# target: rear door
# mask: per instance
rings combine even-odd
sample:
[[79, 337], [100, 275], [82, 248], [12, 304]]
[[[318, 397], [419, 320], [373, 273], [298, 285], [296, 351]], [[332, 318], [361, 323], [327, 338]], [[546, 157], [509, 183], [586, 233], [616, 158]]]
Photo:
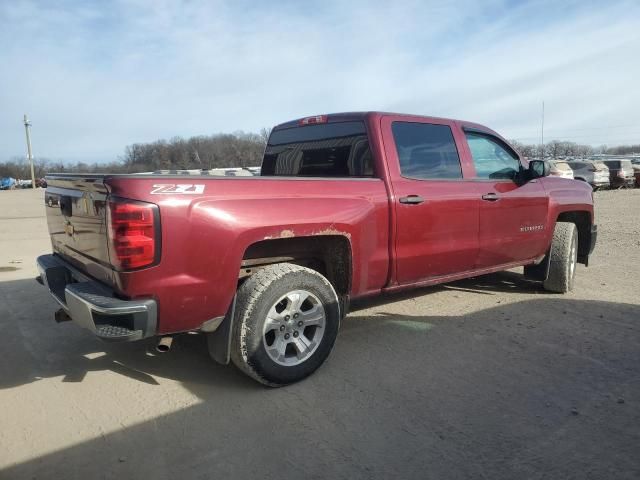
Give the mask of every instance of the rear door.
[[476, 268], [487, 268], [530, 259], [543, 254], [546, 249], [547, 228], [553, 228], [547, 224], [548, 198], [541, 183], [537, 179], [526, 182], [520, 182], [522, 167], [518, 154], [505, 142], [493, 134], [473, 129], [465, 129], [465, 135], [469, 154], [475, 169], [475, 183], [478, 196], [481, 200], [479, 210], [479, 252], [476, 263]]
[[449, 122], [435, 119], [419, 119], [407, 121], [406, 117], [387, 116], [382, 118], [382, 129], [386, 156], [393, 193], [392, 199], [395, 212], [395, 241], [396, 281], [400, 284], [409, 284], [432, 278], [472, 270], [478, 251], [478, 216], [479, 200], [472, 183], [464, 180], [464, 169], [456, 143], [456, 133]]

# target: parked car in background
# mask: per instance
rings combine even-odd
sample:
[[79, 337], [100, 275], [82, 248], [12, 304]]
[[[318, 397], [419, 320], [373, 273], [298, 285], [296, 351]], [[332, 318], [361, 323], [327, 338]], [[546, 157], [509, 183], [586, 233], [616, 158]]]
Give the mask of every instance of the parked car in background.
[[603, 162], [608, 166], [610, 175], [610, 184], [611, 188], [633, 187], [636, 181], [634, 174], [634, 169], [630, 160], [626, 159], [618, 159], [616, 160], [604, 160]]
[[573, 177], [578, 180], [584, 181], [590, 184], [594, 190], [597, 190], [604, 187], [609, 187], [610, 183], [609, 176], [609, 170], [607, 166], [600, 161], [580, 160], [573, 160], [568, 162], [569, 165], [573, 171]]
[[195, 175], [228, 176], [252, 176], [259, 175], [260, 171], [260, 167], [227, 167], [223, 168], [203, 169], [186, 169], [156, 170], [152, 172], [143, 172], [137, 174], [139, 175]]
[[568, 178], [573, 179], [574, 177], [573, 171], [568, 162], [564, 161], [556, 160], [552, 160], [548, 163], [550, 163], [550, 175], [564, 178]]
[[632, 162], [632, 166], [634, 170], [635, 182], [635, 186], [640, 188], [640, 159], [634, 159], [630, 162]]
[[0, 190], [7, 190], [15, 188], [16, 184], [16, 179], [9, 177], [3, 177], [5, 178], [0, 178]]

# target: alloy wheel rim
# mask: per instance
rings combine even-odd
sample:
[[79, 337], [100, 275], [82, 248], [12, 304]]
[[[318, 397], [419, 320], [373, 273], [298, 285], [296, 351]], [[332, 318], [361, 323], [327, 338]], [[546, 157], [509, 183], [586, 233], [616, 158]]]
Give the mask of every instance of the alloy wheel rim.
[[324, 335], [326, 320], [326, 313], [321, 301], [312, 293], [306, 290], [293, 290], [279, 298], [270, 308], [263, 328], [262, 341], [266, 352], [271, 359], [279, 365], [288, 366], [296, 366], [310, 358], [317, 349]]

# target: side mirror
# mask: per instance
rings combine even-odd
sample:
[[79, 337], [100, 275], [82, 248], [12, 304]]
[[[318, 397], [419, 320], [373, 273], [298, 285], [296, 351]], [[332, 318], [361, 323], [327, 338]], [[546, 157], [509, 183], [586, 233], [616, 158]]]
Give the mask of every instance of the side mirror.
[[548, 176], [550, 173], [550, 166], [548, 162], [541, 160], [532, 160], [529, 162], [529, 166], [528, 170], [530, 179], [534, 179]]

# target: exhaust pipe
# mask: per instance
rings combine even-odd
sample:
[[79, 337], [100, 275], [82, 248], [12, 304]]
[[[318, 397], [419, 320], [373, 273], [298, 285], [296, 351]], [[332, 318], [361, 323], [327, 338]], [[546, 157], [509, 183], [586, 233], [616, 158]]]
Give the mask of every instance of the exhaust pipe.
[[169, 336], [165, 336], [161, 338], [160, 339], [156, 347], [156, 350], [161, 353], [165, 353], [169, 351], [170, 350], [172, 345], [173, 337]]

